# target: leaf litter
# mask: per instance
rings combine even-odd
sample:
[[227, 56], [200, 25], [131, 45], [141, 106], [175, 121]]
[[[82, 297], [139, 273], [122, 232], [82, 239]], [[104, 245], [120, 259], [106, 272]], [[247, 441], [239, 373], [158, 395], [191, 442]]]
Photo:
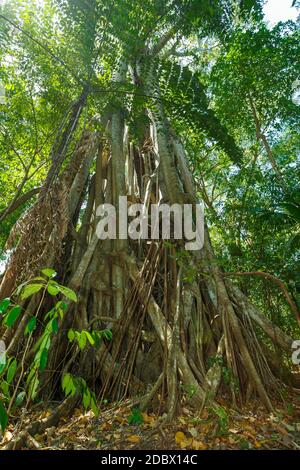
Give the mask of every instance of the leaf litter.
[[[126, 449], [165, 450], [185, 449], [194, 451], [225, 449], [231, 450], [300, 449], [300, 406], [293, 406], [293, 412], [288, 413], [283, 406], [277, 406], [274, 413], [267, 413], [259, 403], [253, 402], [244, 407], [242, 412], [226, 407], [225, 402], [220, 404], [221, 411], [213, 409], [205, 409], [200, 416], [194, 409], [184, 408], [176, 419], [171, 423], [166, 423], [163, 418], [152, 412], [142, 412], [132, 406], [131, 401], [125, 401], [121, 403], [109, 405], [102, 409], [97, 418], [91, 410], [87, 412], [82, 408], [76, 408], [71, 417], [61, 419], [58, 426], [48, 428], [42, 435], [28, 436], [25, 448], [40, 450], [122, 450]], [[25, 413], [23, 420], [24, 429], [32, 420], [47, 418], [56, 404], [51, 403], [46, 411], [44, 403]], [[14, 428], [13, 419], [2, 437], [0, 448], [5, 446], [21, 430]], [[19, 417], [15, 415], [16, 423]]]

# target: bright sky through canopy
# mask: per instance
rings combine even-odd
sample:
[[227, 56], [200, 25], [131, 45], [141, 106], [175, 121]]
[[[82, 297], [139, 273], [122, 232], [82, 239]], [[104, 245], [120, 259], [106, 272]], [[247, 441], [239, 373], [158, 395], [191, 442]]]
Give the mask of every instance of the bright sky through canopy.
[[[279, 21], [296, 20], [298, 16], [299, 12], [296, 7], [292, 7], [293, 0], [267, 0], [264, 6], [264, 12], [266, 20], [271, 24], [269, 25], [276, 25]], [[0, 6], [6, 3], [9, 3], [9, 0], [0, 0]], [[43, 0], [38, 0], [38, 3], [43, 4]]]
[[293, 0], [268, 0], [264, 6], [264, 12], [266, 20], [272, 25], [277, 24], [279, 21], [296, 20], [299, 13], [296, 8], [297, 7], [292, 7]]

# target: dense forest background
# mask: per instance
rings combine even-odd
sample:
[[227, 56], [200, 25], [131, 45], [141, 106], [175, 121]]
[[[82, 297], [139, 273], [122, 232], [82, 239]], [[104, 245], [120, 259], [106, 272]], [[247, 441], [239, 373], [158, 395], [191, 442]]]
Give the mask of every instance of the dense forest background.
[[[1, 424], [4, 432], [10, 415], [38, 400], [64, 399], [60, 413], [68, 413], [79, 393], [85, 407], [100, 415], [103, 403], [142, 395], [137, 410], [157, 409], [172, 423], [183, 404], [198, 396], [197, 409], [201, 411], [219, 395], [240, 408], [251, 398], [258, 398], [270, 412], [273, 399], [283, 399], [297, 388], [297, 368], [291, 361], [291, 340], [299, 339], [300, 280], [299, 261], [300, 234], [299, 105], [299, 22], [288, 21], [269, 26], [262, 13], [263, 1], [181, 0], [65, 0], [23, 1], [11, 0], [0, 5], [0, 309], [4, 318], [0, 332], [9, 349], [0, 367]], [[104, 244], [95, 241], [96, 208], [101, 202], [116, 201], [117, 195], [128, 194], [136, 202], [148, 197], [154, 202], [158, 192], [171, 202], [204, 202], [207, 240], [202, 256], [194, 258], [175, 244]], [[136, 268], [119, 268], [115, 253], [136, 258]], [[158, 334], [158, 339], [143, 340], [144, 330]], [[161, 403], [155, 408], [152, 400], [159, 391]], [[102, 282], [111, 293], [103, 295], [99, 286]], [[93, 357], [94, 343], [101, 343], [97, 352]], [[253, 320], [244, 320], [250, 310]], [[17, 446], [25, 444], [23, 434]], [[121, 374], [117, 368], [127, 363]], [[214, 413], [223, 421], [221, 411]], [[139, 420], [139, 410], [132, 419]]]

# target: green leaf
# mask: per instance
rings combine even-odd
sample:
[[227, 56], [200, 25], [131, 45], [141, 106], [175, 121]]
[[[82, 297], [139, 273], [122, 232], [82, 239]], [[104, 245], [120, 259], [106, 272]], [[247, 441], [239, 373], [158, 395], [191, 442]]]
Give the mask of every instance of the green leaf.
[[95, 341], [89, 332], [85, 330], [85, 334], [87, 338], [92, 346], [95, 344]]
[[[45, 349], [49, 350], [49, 349], [51, 342], [51, 338], [52, 326], [51, 329], [49, 332], [47, 331], [44, 332], [43, 338], [40, 345], [40, 350]], [[48, 327], [49, 323], [46, 327], [47, 329]]]
[[54, 317], [56, 314], [57, 313], [55, 308], [52, 308], [50, 311], [45, 314], [45, 320], [49, 318], [54, 318]]
[[6, 357], [5, 353], [2, 353], [0, 356], [0, 376], [3, 373], [6, 367], [7, 362], [6, 361]]
[[5, 408], [1, 400], [0, 403], [0, 424], [3, 434], [5, 430], [8, 423], [8, 416]]
[[68, 307], [68, 306], [65, 302], [61, 301], [59, 301], [55, 306], [55, 310], [58, 311], [58, 312], [60, 316], [62, 320], [63, 318], [65, 313]]
[[82, 332], [77, 335], [78, 344], [80, 349], [83, 350], [85, 348], [87, 340], [86, 332], [83, 330]]
[[73, 341], [75, 337], [75, 333], [73, 329], [71, 329], [68, 331], [68, 335], [67, 336], [70, 342], [71, 342]]
[[72, 379], [71, 374], [67, 373], [63, 375], [62, 380], [62, 387], [63, 391], [66, 391], [69, 386], [69, 384]]
[[58, 326], [58, 322], [57, 318], [54, 318], [52, 321], [52, 330], [54, 334], [57, 334], [58, 332], [59, 327]]
[[143, 417], [139, 408], [133, 408], [131, 413], [129, 417], [128, 418], [128, 422], [131, 426], [133, 424], [135, 425], [139, 425], [143, 423]]
[[99, 415], [99, 409], [97, 405], [96, 400], [94, 393], [93, 392], [91, 399], [91, 408], [93, 412], [96, 417]]
[[110, 340], [112, 340], [113, 335], [111, 330], [107, 329], [105, 330], [103, 330], [102, 335], [103, 335], [105, 339]]
[[68, 394], [74, 395], [76, 391], [76, 385], [71, 374], [67, 373], [63, 375], [62, 382], [62, 388], [66, 396], [70, 395]]
[[1, 389], [4, 395], [7, 399], [10, 399], [9, 384], [6, 382], [8, 381], [2, 380], [0, 384]]
[[74, 291], [64, 286], [59, 286], [59, 289], [62, 294], [69, 299], [75, 302], [77, 302], [77, 297]]
[[25, 286], [21, 295], [21, 299], [24, 300], [31, 296], [32, 295], [38, 292], [44, 287], [43, 284], [29, 284]]
[[15, 402], [15, 407], [19, 407], [22, 403], [25, 397], [26, 396], [25, 391], [21, 391], [16, 397]]
[[40, 359], [40, 363], [39, 367], [41, 371], [45, 370], [47, 364], [48, 354], [48, 349], [44, 348], [42, 351]]
[[57, 309], [61, 309], [63, 312], [67, 312], [66, 311], [68, 307], [68, 304], [67, 303], [62, 301], [58, 301], [56, 304], [55, 308]]
[[91, 394], [88, 388], [86, 388], [83, 395], [83, 404], [85, 409], [87, 409], [89, 407], [91, 400]]
[[56, 296], [59, 292], [59, 290], [58, 286], [48, 284], [47, 289], [48, 293], [52, 296]]
[[26, 380], [27, 385], [29, 384], [33, 377], [36, 373], [36, 366], [33, 367], [32, 366]]
[[5, 344], [3, 340], [0, 340], [0, 375], [2, 374], [6, 367], [7, 361], [6, 352], [6, 348]]
[[102, 337], [100, 333], [98, 332], [100, 331], [93, 330], [91, 333], [92, 336], [95, 342], [95, 347], [98, 348], [99, 348], [102, 340]]
[[10, 310], [9, 313], [6, 314], [4, 322], [6, 326], [11, 327], [15, 322], [18, 318], [21, 312], [21, 307], [17, 305]]
[[56, 271], [50, 268], [46, 268], [41, 270], [42, 273], [49, 278], [52, 278], [56, 276], [57, 275]]
[[17, 369], [17, 362], [14, 358], [10, 365], [8, 369], [6, 377], [7, 383], [11, 383], [13, 379]]
[[37, 320], [36, 317], [31, 317], [31, 318], [28, 322], [25, 329], [24, 333], [25, 335], [32, 332], [36, 327]]
[[10, 304], [10, 299], [8, 298], [3, 299], [0, 303], [0, 315], [6, 314], [5, 313]]
[[37, 376], [37, 374], [36, 373], [32, 379], [29, 384], [29, 388], [28, 393], [30, 398], [33, 399], [36, 397], [37, 393], [38, 386], [39, 384], [39, 380]]

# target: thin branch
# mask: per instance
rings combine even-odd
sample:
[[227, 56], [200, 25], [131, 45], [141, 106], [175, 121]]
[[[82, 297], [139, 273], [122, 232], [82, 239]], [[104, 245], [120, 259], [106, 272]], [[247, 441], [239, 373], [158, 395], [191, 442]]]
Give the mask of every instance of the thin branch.
[[279, 167], [278, 166], [273, 154], [273, 152], [267, 139], [262, 129], [262, 127], [255, 104], [250, 94], [248, 97], [255, 125], [257, 141], [261, 141], [264, 147], [274, 172], [284, 191], [287, 191], [287, 189], [283, 176]]
[[16, 210], [16, 209], [29, 200], [35, 195], [39, 192], [40, 188], [39, 187], [30, 190], [21, 196], [11, 204], [5, 210], [0, 213], [0, 222], [2, 222], [5, 218]]

